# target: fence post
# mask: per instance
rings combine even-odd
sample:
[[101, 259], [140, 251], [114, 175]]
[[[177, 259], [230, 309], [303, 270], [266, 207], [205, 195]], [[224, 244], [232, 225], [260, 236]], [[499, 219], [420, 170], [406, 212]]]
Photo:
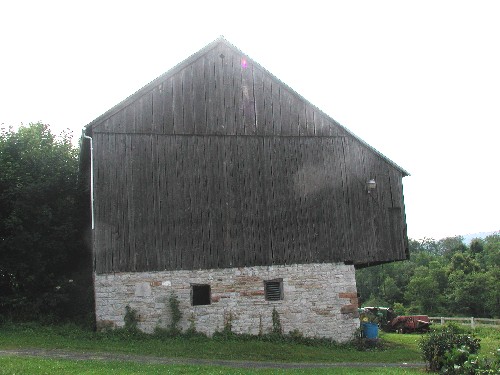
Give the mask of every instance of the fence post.
[[441, 320], [441, 325], [444, 325], [445, 323], [444, 317], [441, 317], [440, 322]]
[[474, 329], [475, 328], [475, 324], [474, 317], [471, 317], [471, 328]]

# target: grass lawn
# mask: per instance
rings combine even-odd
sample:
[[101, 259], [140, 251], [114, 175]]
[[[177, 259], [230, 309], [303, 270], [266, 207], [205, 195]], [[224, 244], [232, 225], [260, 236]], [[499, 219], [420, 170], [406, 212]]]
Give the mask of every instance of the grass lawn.
[[74, 326], [43, 326], [32, 324], [0, 325], [0, 348], [6, 349], [29, 348], [60, 349], [82, 351], [111, 352], [169, 357], [211, 359], [289, 362], [374, 362], [381, 363], [416, 362], [421, 361], [420, 355], [417, 345], [418, 335], [407, 335], [381, 334], [382, 339], [387, 342], [386, 350], [359, 351], [352, 347], [319, 345], [313, 346], [279, 341], [275, 342], [253, 340], [241, 340], [237, 339], [215, 340], [197, 337], [189, 338], [157, 338], [152, 336], [126, 337], [114, 334], [97, 333], [80, 329]]
[[[124, 333], [97, 333], [70, 325], [66, 326], [41, 326], [37, 324], [0, 324], [0, 349], [20, 349], [27, 348], [50, 349], [61, 349], [78, 352], [103, 352], [167, 357], [172, 358], [188, 358], [214, 360], [260, 361], [295, 363], [340, 363], [344, 362], [385, 363], [422, 362], [418, 345], [420, 335], [416, 334], [404, 335], [381, 332], [380, 336], [385, 345], [383, 350], [358, 351], [353, 347], [318, 344], [308, 345], [282, 341], [264, 341], [255, 339], [210, 339], [202, 337], [176, 338], [157, 337], [148, 335], [131, 336]], [[149, 364], [108, 360], [85, 360], [55, 359], [32, 357], [0, 356], [0, 374], [161, 374], [325, 374], [424, 374], [423, 369], [383, 368], [352, 368], [345, 367], [277, 370], [279, 369], [243, 369], [208, 365], [162, 364]], [[481, 354], [486, 355], [500, 347], [500, 330], [483, 329], [476, 331], [481, 340]]]
[[477, 336], [481, 338], [481, 348], [480, 353], [484, 355], [489, 355], [494, 352], [498, 349], [500, 349], [500, 329], [479, 327], [481, 328], [476, 328], [475, 332]]

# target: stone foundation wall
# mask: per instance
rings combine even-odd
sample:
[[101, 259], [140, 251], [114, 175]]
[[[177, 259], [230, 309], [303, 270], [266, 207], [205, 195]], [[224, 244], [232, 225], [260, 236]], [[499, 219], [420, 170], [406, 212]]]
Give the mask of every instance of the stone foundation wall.
[[[306, 337], [328, 337], [340, 342], [349, 341], [359, 326], [357, 310], [357, 299], [354, 266], [340, 264], [300, 264], [300, 265], [199, 270], [125, 273], [95, 275], [96, 318], [99, 326], [112, 326], [119, 327], [124, 325], [124, 317], [127, 305], [136, 310], [139, 316], [139, 328], [147, 332], [152, 332], [155, 327], [166, 327], [170, 320], [169, 297], [174, 293], [178, 298], [183, 316], [180, 323], [183, 331], [194, 323], [196, 330], [211, 335], [216, 331], [223, 329], [230, 316], [233, 332], [238, 333], [258, 334], [270, 332], [272, 328], [272, 312], [274, 307], [278, 311], [284, 333], [297, 329]], [[211, 305], [192, 306], [191, 297], [191, 284], [209, 284], [211, 288]], [[283, 291], [283, 299], [278, 301], [266, 301], [264, 291], [264, 280], [282, 279]]]

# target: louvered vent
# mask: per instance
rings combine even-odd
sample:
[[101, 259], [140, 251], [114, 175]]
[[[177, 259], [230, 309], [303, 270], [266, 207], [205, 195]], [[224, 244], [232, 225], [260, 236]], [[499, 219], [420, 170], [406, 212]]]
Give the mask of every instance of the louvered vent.
[[281, 300], [283, 299], [282, 286], [282, 280], [272, 280], [270, 281], [265, 281], [265, 299], [269, 301], [276, 301]]

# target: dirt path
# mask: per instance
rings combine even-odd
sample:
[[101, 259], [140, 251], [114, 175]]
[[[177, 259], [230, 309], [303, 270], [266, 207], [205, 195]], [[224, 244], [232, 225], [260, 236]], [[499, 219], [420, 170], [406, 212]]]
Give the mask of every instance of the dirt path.
[[62, 359], [77, 360], [126, 361], [141, 363], [160, 364], [207, 365], [213, 365], [230, 367], [235, 368], [265, 368], [288, 369], [315, 368], [358, 367], [388, 367], [411, 368], [421, 368], [425, 367], [425, 363], [348, 363], [344, 362], [340, 363], [291, 363], [269, 362], [244, 361], [222, 360], [195, 359], [183, 358], [168, 358], [128, 354], [97, 352], [80, 352], [57, 349], [1, 349], [0, 356], [23, 356]]

